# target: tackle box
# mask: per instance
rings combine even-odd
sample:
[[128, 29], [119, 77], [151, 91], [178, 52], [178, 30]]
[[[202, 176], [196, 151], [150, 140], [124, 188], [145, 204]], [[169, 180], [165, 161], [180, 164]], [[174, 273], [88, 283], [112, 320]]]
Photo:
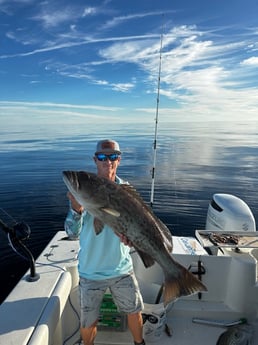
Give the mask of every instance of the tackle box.
[[118, 311], [118, 310], [114, 302], [111, 294], [109, 293], [105, 293], [103, 299], [100, 309], [99, 316], [98, 325], [98, 329], [101, 330], [108, 330], [125, 331], [127, 328], [127, 319], [126, 315]]

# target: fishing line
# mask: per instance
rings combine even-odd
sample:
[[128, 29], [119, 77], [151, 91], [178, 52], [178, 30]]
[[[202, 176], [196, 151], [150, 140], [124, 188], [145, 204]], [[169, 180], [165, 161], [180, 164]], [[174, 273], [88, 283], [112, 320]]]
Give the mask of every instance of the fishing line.
[[17, 223], [17, 221], [6, 211], [1, 207], [0, 206], [0, 210], [8, 217], [15, 223]]
[[[172, 176], [172, 182], [171, 186], [172, 186], [174, 192], [174, 196], [173, 200], [177, 201], [176, 202], [176, 205], [178, 205], [177, 199], [178, 201], [177, 180], [177, 166], [176, 168], [177, 161], [177, 157], [178, 149], [176, 141], [172, 143], [172, 151], [173, 159], [170, 161], [173, 161]], [[179, 212], [175, 212], [175, 224], [178, 228], [179, 224]], [[175, 210], [177, 206], [173, 205], [173, 207]]]

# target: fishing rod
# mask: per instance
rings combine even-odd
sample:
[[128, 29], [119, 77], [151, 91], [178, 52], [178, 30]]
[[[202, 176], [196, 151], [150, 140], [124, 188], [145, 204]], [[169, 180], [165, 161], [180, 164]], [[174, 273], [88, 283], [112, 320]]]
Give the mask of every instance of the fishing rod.
[[162, 62], [162, 58], [163, 38], [163, 33], [164, 29], [163, 28], [161, 35], [160, 42], [159, 61], [158, 83], [157, 88], [157, 98], [156, 107], [155, 126], [155, 130], [153, 146], [154, 152], [153, 158], [152, 177], [151, 189], [150, 206], [153, 207], [154, 199], [155, 176], [157, 149], [157, 138], [158, 128], [159, 108], [160, 88], [161, 70]]

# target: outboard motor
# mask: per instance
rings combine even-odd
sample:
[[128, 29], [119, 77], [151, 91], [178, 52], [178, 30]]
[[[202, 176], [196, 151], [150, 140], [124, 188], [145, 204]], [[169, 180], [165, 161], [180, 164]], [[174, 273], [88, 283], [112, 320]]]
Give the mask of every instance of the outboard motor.
[[214, 194], [212, 199], [209, 205], [208, 210], [205, 230], [222, 231], [244, 231], [249, 232], [256, 231], [256, 226], [254, 217], [250, 209], [246, 203], [238, 197], [228, 194]]

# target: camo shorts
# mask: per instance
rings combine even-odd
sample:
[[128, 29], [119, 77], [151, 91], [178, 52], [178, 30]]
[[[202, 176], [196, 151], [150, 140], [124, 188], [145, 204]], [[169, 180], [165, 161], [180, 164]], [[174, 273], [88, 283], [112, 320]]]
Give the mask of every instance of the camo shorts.
[[95, 280], [90, 280], [80, 277], [79, 292], [81, 315], [81, 327], [86, 328], [90, 327], [98, 318], [99, 311], [104, 294], [108, 288], [112, 294], [113, 299], [119, 311], [128, 314], [140, 312], [143, 308], [143, 302], [137, 281], [133, 272], [131, 274], [109, 279], [97, 281]]

